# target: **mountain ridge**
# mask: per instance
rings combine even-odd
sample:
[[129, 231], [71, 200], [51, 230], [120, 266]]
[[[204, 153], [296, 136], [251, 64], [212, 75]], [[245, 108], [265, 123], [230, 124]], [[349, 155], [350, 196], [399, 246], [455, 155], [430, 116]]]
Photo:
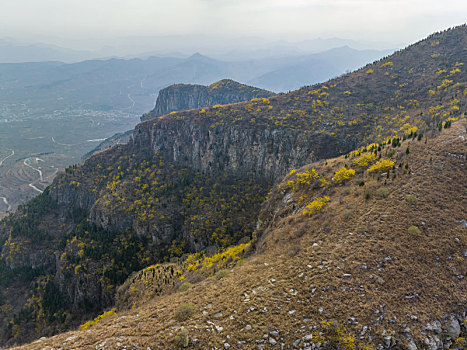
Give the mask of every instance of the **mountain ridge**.
[[[463, 349], [466, 326], [464, 259], [466, 252], [465, 225], [459, 218], [467, 201], [463, 176], [465, 172], [467, 125], [465, 117], [443, 128], [441, 133], [428, 138], [411, 135], [399, 144], [372, 146], [347, 155], [307, 165], [292, 172], [274, 187], [262, 209], [255, 251], [250, 248], [253, 243], [242, 243], [213, 256], [193, 255], [168, 264], [151, 265], [131, 275], [118, 291], [118, 313], [113, 309], [82, 325], [80, 329], [37, 341], [19, 348], [30, 349], [64, 346], [72, 348], [112, 348], [131, 345], [137, 348], [188, 348], [200, 349], [211, 347], [271, 348], [275, 346], [310, 347], [329, 349], [441, 349], [447, 346], [452, 349]], [[363, 158], [370, 159], [375, 153], [394, 160], [395, 166], [390, 172], [370, 174], [368, 165], [354, 166]], [[310, 215], [305, 213], [308, 202], [324, 195], [330, 196], [326, 205]], [[357, 168], [357, 174], [340, 182], [331, 179], [345, 165]], [[321, 178], [328, 182], [323, 189]], [[444, 186], [449, 180], [449, 190]]]
[[142, 121], [176, 111], [209, 107], [219, 104], [230, 104], [262, 97], [270, 97], [274, 93], [246, 85], [234, 81], [230, 79], [224, 79], [206, 86], [195, 84], [175, 84], [159, 91], [154, 109], [141, 117]]
[[[389, 155], [388, 142], [397, 150], [397, 158], [405, 153], [397, 147], [406, 140], [435, 134], [465, 114], [467, 80], [463, 61], [467, 37], [466, 26], [435, 34], [407, 49], [343, 77], [285, 94], [229, 105], [178, 112], [142, 122], [136, 127], [130, 142], [93, 156], [81, 166], [70, 167], [40, 196], [1, 223], [2, 257], [0, 266], [6, 278], [1, 282], [31, 296], [15, 302], [15, 318], [6, 313], [0, 315], [8, 326], [2, 333], [10, 343], [52, 333], [76, 325], [85, 318], [113, 304], [117, 287], [132, 273], [152, 264], [211, 248], [217, 250], [243, 242], [257, 234], [258, 215], [269, 190], [294, 168], [316, 161], [347, 153], [372, 141], [378, 144], [368, 148], [382, 155], [381, 148]], [[47, 325], [34, 331], [25, 325], [38, 323]], [[305, 173], [303, 181], [311, 183], [314, 173]], [[24, 279], [22, 283], [12, 276], [13, 271]], [[339, 186], [330, 186], [330, 191], [341, 191]], [[93, 303], [91, 296], [99, 295], [99, 300]], [[303, 202], [297, 201], [295, 208], [302, 208]], [[400, 166], [398, 177], [406, 174]], [[326, 182], [332, 178], [327, 170]], [[10, 301], [12, 294], [3, 294]], [[272, 216], [280, 217], [280, 211]]]

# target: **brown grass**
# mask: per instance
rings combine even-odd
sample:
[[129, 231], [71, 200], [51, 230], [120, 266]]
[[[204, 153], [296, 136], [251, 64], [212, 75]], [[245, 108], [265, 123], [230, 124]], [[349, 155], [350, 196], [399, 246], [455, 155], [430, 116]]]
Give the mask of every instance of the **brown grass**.
[[[329, 204], [315, 216], [303, 217], [300, 211], [281, 203], [281, 191], [273, 191], [265, 208], [280, 208], [280, 215], [276, 215], [258, 243], [258, 253], [234, 268], [229, 275], [219, 280], [212, 276], [195, 284], [186, 291], [158, 297], [133, 310], [122, 312], [92, 327], [89, 332], [75, 331], [40, 340], [21, 348], [26, 349], [62, 348], [73, 349], [119, 348], [138, 343], [137, 348], [165, 349], [175, 347], [173, 341], [183, 325], [192, 339], [198, 339], [189, 346], [196, 349], [221, 348], [224, 341], [236, 349], [238, 341], [244, 341], [243, 349], [256, 349], [256, 341], [275, 329], [279, 334], [278, 341], [289, 345], [310, 332], [309, 326], [323, 331], [322, 320], [335, 320], [352, 333], [359, 335], [364, 325], [371, 325], [368, 334], [381, 335], [383, 330], [401, 332], [404, 324], [410, 327], [416, 339], [426, 322], [465, 310], [467, 297], [467, 281], [456, 276], [467, 273], [462, 256], [467, 249], [467, 229], [457, 221], [467, 218], [466, 158], [466, 123], [465, 118], [429, 142], [406, 141], [396, 151], [396, 164], [408, 162], [411, 172], [404, 175], [404, 169], [396, 169], [397, 179], [377, 179], [366, 174], [359, 174], [344, 187], [334, 186]], [[174, 316], [180, 303], [192, 303], [197, 310], [183, 323]], [[316, 164], [319, 173], [330, 173], [348, 161], [341, 157], [327, 161], [326, 171]], [[406, 232], [411, 225], [419, 226], [422, 235], [414, 237]], [[388, 199], [379, 199], [375, 193], [383, 186], [389, 190]], [[406, 199], [409, 194], [416, 196], [417, 204], [413, 205]], [[339, 213], [351, 209], [352, 215], [346, 219]], [[312, 196], [322, 190], [318, 189], [303, 195]], [[410, 155], [402, 152], [410, 143]], [[250, 332], [245, 330], [246, 325], [252, 325]], [[370, 193], [370, 198], [365, 200], [364, 193]], [[456, 158], [448, 154], [464, 155]]]

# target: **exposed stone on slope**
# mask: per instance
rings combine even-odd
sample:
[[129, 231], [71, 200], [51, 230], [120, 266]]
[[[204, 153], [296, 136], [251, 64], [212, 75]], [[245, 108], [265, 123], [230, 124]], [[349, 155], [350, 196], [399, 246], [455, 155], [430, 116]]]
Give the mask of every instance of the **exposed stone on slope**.
[[211, 121], [198, 117], [182, 119], [163, 118], [156, 121], [149, 121], [139, 124], [135, 129], [133, 143], [136, 150], [140, 150], [149, 148], [154, 152], [161, 154], [171, 162], [213, 175], [226, 171], [241, 177], [251, 176], [276, 181], [282, 178], [289, 170], [320, 159], [331, 157], [347, 152], [355, 148], [357, 142], [352, 138], [348, 140], [335, 138], [325, 133], [304, 134], [295, 130], [281, 129], [263, 129], [254, 127], [246, 128], [239, 126], [223, 124], [212, 127]]

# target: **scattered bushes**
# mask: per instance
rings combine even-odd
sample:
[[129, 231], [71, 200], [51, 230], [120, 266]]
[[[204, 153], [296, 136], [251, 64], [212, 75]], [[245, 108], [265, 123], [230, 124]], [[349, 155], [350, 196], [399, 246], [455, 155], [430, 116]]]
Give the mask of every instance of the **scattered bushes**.
[[224, 269], [217, 271], [215, 274], [216, 279], [220, 280], [221, 279], [228, 276], [229, 275], [229, 271], [225, 269]]
[[354, 160], [353, 161], [353, 165], [357, 166], [361, 168], [366, 168], [371, 165], [376, 161], [376, 154], [372, 153], [370, 154], [365, 154]]
[[389, 192], [388, 188], [384, 187], [382, 187], [377, 190], [377, 196], [381, 198], [387, 198], [387, 197], [389, 193]]
[[191, 288], [193, 284], [188, 282], [185, 282], [179, 286], [178, 290], [181, 291], [185, 291]]
[[175, 318], [179, 321], [185, 321], [191, 317], [195, 311], [196, 307], [193, 304], [189, 303], [181, 303], [177, 308], [176, 312], [175, 313]]
[[92, 320], [88, 321], [80, 326], [80, 330], [88, 330], [89, 328], [90, 327], [98, 323], [102, 320], [111, 316], [116, 315], [116, 308], [114, 308], [101, 314]]
[[173, 340], [174, 344], [178, 347], [188, 347], [190, 341], [189, 336], [189, 332], [186, 328], [182, 327], [177, 333], [174, 338]]
[[411, 235], [415, 236], [419, 236], [421, 233], [420, 229], [418, 227], [414, 226], [410, 226], [408, 229], [408, 233]]
[[342, 168], [335, 172], [334, 176], [333, 177], [333, 181], [337, 184], [339, 184], [355, 176], [355, 170], [350, 168], [348, 170], [346, 167], [342, 167]]
[[320, 176], [316, 170], [315, 169], [307, 170], [304, 171], [299, 173], [294, 169], [289, 173], [289, 177], [290, 175], [297, 174], [296, 175], [295, 179], [291, 180], [288, 181], [285, 185], [286, 188], [291, 188], [295, 191], [298, 191], [301, 187], [305, 186], [309, 186], [313, 184], [315, 180], [318, 180]]
[[351, 216], [352, 215], [351, 210], [347, 209], [346, 209], [342, 211], [341, 215], [344, 220], [348, 220]]
[[406, 197], [406, 201], [410, 204], [414, 205], [417, 203], [417, 199], [416, 196], [412, 195], [407, 195]]
[[393, 168], [393, 167], [395, 163], [393, 160], [389, 159], [381, 159], [381, 160], [377, 162], [368, 169], [369, 172], [374, 173], [380, 173], [388, 171]]
[[311, 215], [319, 211], [326, 205], [330, 198], [327, 196], [323, 196], [325, 197], [321, 197], [317, 198], [311, 202], [305, 207], [303, 211], [303, 215]]

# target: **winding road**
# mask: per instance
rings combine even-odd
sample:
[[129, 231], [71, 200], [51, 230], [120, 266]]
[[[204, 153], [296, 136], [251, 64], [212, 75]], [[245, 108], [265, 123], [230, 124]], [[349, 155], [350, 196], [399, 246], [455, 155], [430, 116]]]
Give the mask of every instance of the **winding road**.
[[13, 156], [14, 156], [15, 153], [13, 149], [10, 149], [10, 150], [12, 153], [8, 156], [4, 158], [1, 160], [0, 161], [0, 166], [2, 166], [4, 162], [5, 161], [9, 158]]
[[133, 108], [135, 106], [136, 102], [132, 99], [130, 94], [128, 92], [128, 96], [127, 94], [129, 100], [133, 103], [132, 104], [131, 108]]
[[6, 197], [0, 196], [0, 199], [4, 202], [7, 207], [7, 211], [11, 211], [11, 207], [12, 208], [8, 201]]
[[[43, 174], [41, 170], [37, 168], [35, 168], [29, 164], [28, 165], [27, 160], [31, 158], [26, 158], [23, 162], [24, 165], [38, 172], [40, 177], [40, 181], [43, 181]], [[34, 184], [37, 180], [33, 182], [28, 184], [28, 186], [32, 188], [40, 193], [43, 193], [43, 191], [36, 187]], [[41, 160], [38, 158], [36, 158], [36, 160]]]

